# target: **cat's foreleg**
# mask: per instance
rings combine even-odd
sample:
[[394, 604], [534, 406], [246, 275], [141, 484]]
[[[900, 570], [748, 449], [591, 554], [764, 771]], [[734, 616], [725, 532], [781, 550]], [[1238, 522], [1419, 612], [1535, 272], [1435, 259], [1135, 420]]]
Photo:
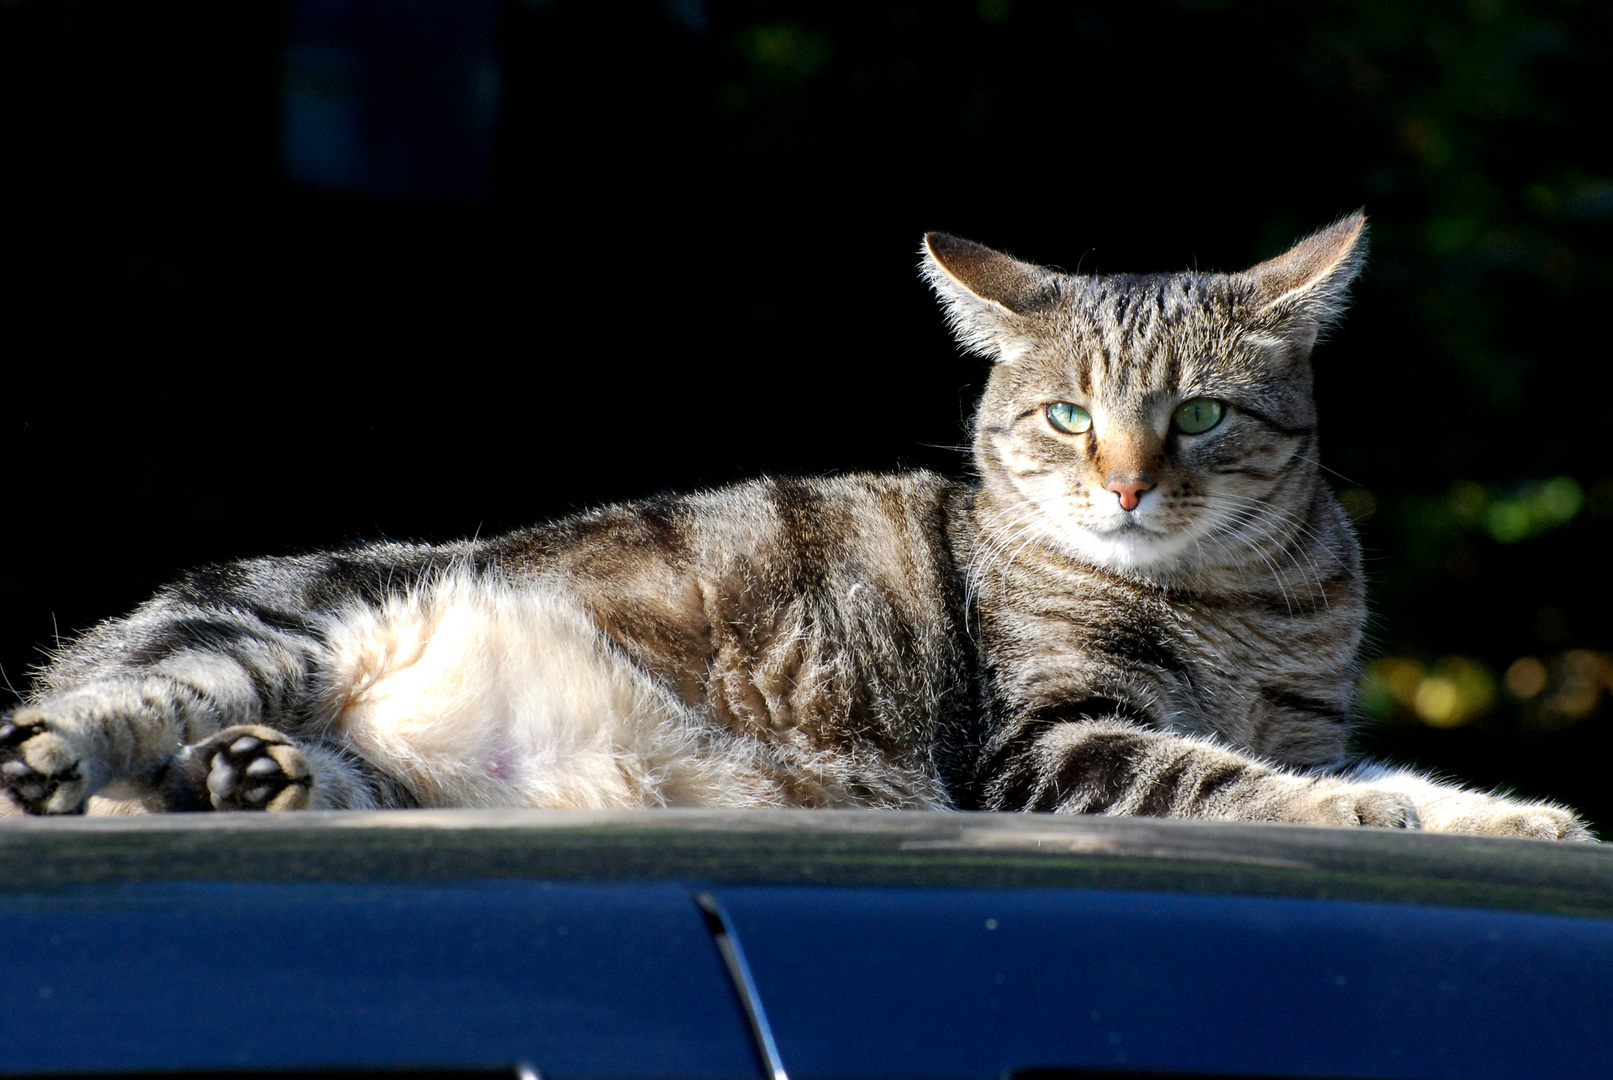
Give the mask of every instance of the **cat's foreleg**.
[[989, 809], [1181, 817], [1416, 828], [1421, 824], [1416, 800], [1391, 788], [1335, 776], [1302, 774], [1281, 769], [1212, 742], [1153, 730], [1122, 719], [1108, 718], [1022, 725], [1015, 733], [999, 739], [991, 749], [986, 768], [985, 806]]

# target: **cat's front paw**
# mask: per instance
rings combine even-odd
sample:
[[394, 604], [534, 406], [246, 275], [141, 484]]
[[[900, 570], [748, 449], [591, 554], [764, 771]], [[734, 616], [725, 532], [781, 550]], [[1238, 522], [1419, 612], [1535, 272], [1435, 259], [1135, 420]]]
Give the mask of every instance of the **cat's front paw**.
[[80, 755], [67, 733], [54, 727], [47, 713], [37, 708], [22, 707], [0, 719], [0, 785], [23, 810], [30, 814], [76, 814], [85, 812], [90, 790]]
[[1407, 829], [1420, 829], [1423, 824], [1417, 805], [1410, 796], [1389, 790], [1353, 783], [1323, 780], [1290, 807], [1292, 815], [1287, 820], [1310, 824], [1346, 826], [1366, 826]]
[[1429, 828], [1434, 831], [1595, 843], [1598, 839], [1575, 813], [1562, 807], [1546, 803], [1524, 803], [1501, 797], [1489, 797], [1482, 804], [1466, 806], [1451, 815], [1430, 822]]
[[186, 748], [182, 753], [179, 772], [189, 789], [187, 801], [198, 809], [228, 810], [304, 810], [310, 805], [313, 777], [307, 758], [285, 735], [264, 726], [242, 726], [230, 727], [204, 741]]

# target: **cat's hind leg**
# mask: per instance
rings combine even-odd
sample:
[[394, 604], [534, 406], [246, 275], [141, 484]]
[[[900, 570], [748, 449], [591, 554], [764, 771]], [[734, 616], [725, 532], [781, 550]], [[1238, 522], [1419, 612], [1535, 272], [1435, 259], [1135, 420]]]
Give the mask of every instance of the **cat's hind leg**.
[[146, 668], [73, 683], [0, 717], [0, 787], [28, 814], [83, 814], [91, 795], [138, 799], [152, 810], [265, 809], [372, 807], [388, 801], [378, 795], [378, 785], [354, 757], [310, 740], [296, 740], [259, 722], [264, 712], [259, 686], [269, 684], [229, 656], [179, 653]]
[[[201, 679], [202, 668], [224, 668], [224, 664], [182, 663], [185, 672], [157, 669], [90, 680], [42, 697], [0, 718], [0, 785], [26, 812], [34, 814], [82, 814], [90, 796], [99, 792], [130, 794], [149, 785], [181, 746], [219, 730], [219, 717], [232, 703], [233, 680], [226, 671], [217, 678]], [[199, 690], [200, 680], [217, 684], [217, 694]]]
[[[398, 571], [401, 558], [423, 573], [432, 554], [394, 546], [354, 555], [305, 556], [202, 568], [182, 577], [124, 618], [102, 622], [55, 656], [38, 677], [35, 691], [24, 705], [0, 716], [0, 786], [25, 813], [83, 813], [90, 796], [140, 800], [151, 809], [214, 808], [214, 791], [205, 783], [220, 752], [244, 736], [210, 743], [227, 728], [262, 726], [275, 735], [263, 745], [287, 747], [267, 754], [281, 769], [262, 805], [304, 804], [316, 809], [399, 804], [394, 786], [326, 732], [330, 653], [324, 640], [330, 609], [374, 589], [374, 577]], [[266, 784], [245, 782], [242, 772], [234, 785], [219, 783], [221, 805], [251, 809]], [[186, 782], [186, 768], [204, 772]], [[285, 793], [306, 786], [308, 797]]]
[[175, 810], [296, 810], [310, 807], [314, 776], [308, 758], [289, 738], [272, 729], [254, 724], [227, 728], [200, 743], [185, 747], [173, 760], [158, 787], [164, 809]]
[[23, 708], [10, 713], [0, 725], [0, 784], [24, 811], [31, 814], [84, 813], [91, 790], [85, 775], [82, 757], [70, 736], [51, 727], [48, 714], [39, 709]]
[[270, 811], [369, 808], [413, 805], [412, 801], [366, 767], [355, 757], [317, 741], [297, 739], [263, 725], [236, 725], [180, 750], [144, 798], [149, 809], [165, 811]]

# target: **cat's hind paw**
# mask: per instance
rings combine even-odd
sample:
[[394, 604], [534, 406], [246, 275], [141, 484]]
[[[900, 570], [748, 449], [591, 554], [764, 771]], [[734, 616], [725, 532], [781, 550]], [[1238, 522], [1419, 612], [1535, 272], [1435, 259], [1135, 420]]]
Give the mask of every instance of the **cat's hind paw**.
[[242, 725], [228, 728], [200, 743], [185, 748], [179, 763], [179, 778], [188, 789], [185, 801], [198, 809], [233, 810], [300, 810], [310, 806], [313, 775], [306, 756], [284, 735], [267, 727]]
[[0, 785], [25, 812], [36, 815], [84, 813], [90, 791], [80, 756], [64, 732], [54, 729], [45, 711], [23, 706], [0, 719]]

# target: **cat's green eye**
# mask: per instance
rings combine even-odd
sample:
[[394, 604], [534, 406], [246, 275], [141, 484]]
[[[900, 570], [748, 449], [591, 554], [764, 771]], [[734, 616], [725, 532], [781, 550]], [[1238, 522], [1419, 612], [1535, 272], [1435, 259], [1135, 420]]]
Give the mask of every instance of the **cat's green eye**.
[[1050, 423], [1060, 431], [1072, 434], [1086, 433], [1092, 426], [1092, 417], [1088, 411], [1074, 404], [1065, 402], [1056, 402], [1046, 406], [1045, 413]]
[[1208, 398], [1197, 398], [1185, 402], [1176, 409], [1173, 418], [1175, 428], [1186, 434], [1199, 434], [1207, 431], [1216, 426], [1222, 418], [1223, 410], [1221, 402]]

